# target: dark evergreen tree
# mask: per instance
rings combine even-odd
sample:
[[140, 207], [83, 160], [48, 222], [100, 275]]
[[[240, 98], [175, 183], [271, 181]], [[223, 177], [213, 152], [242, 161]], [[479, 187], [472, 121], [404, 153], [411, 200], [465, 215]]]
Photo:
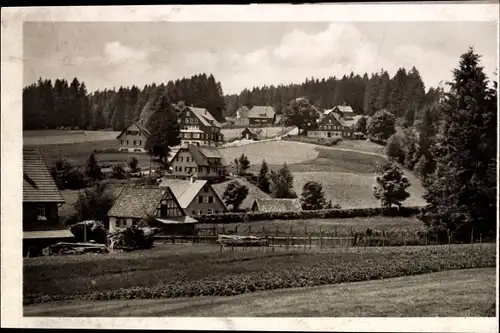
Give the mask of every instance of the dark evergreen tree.
[[452, 232], [455, 239], [467, 241], [474, 237], [493, 237], [497, 231], [496, 224], [496, 198], [497, 194], [496, 183], [497, 128], [496, 91], [488, 87], [488, 81], [479, 62], [481, 57], [471, 48], [460, 57], [458, 68], [454, 70], [450, 90], [443, 105], [443, 126], [438, 136], [434, 154], [436, 161], [436, 171], [424, 181], [426, 192], [424, 198], [428, 203], [421, 218], [428, 228], [442, 239], [446, 239], [448, 231]]
[[263, 160], [262, 163], [258, 178], [258, 185], [261, 190], [266, 193], [270, 193], [271, 191], [270, 186], [269, 173], [268, 166], [265, 160]]

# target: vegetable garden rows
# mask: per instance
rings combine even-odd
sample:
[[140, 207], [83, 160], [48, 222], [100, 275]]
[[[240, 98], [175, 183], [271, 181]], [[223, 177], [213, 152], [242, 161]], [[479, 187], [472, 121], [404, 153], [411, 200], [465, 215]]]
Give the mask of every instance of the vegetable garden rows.
[[94, 300], [166, 298], [209, 295], [229, 296], [248, 292], [380, 279], [457, 269], [488, 267], [495, 267], [496, 248], [494, 244], [483, 244], [473, 248], [469, 245], [401, 247], [356, 251], [289, 253], [278, 252], [264, 253], [258, 252], [192, 253], [152, 255], [145, 251], [140, 255], [119, 254], [93, 261], [88, 258], [65, 258], [58, 262], [24, 259], [24, 304], [47, 302], [69, 299]]

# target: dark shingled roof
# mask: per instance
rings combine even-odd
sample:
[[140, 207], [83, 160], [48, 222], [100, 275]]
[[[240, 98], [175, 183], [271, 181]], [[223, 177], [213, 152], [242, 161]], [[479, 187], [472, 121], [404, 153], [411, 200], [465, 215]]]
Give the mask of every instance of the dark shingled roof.
[[[113, 217], [136, 218], [145, 218], [149, 215], [154, 213], [165, 193], [168, 191], [174, 200], [177, 200], [169, 188], [165, 188], [161, 189], [157, 188], [137, 188], [125, 187], [122, 191], [109, 211], [108, 216]], [[177, 201], [177, 203], [181, 212], [182, 210]]]
[[301, 205], [299, 199], [256, 199], [253, 206], [257, 205], [258, 211], [263, 212], [284, 212], [297, 211], [301, 211]]
[[122, 131], [117, 137], [116, 139], [119, 139], [127, 130], [130, 126], [134, 124], [138, 127], [139, 131], [147, 137], [147, 136], [151, 135], [150, 131], [140, 124], [140, 121], [133, 121], [127, 126]]
[[55, 182], [51, 175], [47, 166], [38, 150], [34, 149], [23, 149], [23, 202], [41, 202], [64, 203], [65, 201], [57, 187]]

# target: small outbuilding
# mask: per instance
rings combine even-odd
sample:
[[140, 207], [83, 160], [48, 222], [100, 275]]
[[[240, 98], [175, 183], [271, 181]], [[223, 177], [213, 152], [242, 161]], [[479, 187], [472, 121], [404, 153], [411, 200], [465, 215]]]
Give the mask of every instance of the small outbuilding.
[[252, 206], [252, 211], [257, 212], [297, 212], [302, 211], [301, 204], [299, 199], [276, 199], [256, 199]]
[[242, 131], [241, 136], [242, 139], [253, 140], [259, 140], [260, 138], [260, 136], [258, 132], [254, 129], [247, 127]]

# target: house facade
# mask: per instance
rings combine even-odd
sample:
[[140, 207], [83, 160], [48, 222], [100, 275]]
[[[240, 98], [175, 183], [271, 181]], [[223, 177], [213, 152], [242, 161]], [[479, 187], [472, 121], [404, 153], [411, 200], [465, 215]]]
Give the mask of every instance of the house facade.
[[158, 187], [162, 188], [170, 188], [174, 194], [183, 210], [192, 216], [217, 214], [227, 212], [228, 210], [222, 199], [209, 183], [205, 180], [199, 180], [193, 177], [188, 180], [174, 179], [164, 178]]
[[329, 110], [326, 110], [320, 118], [319, 118], [315, 128], [308, 131], [308, 137], [329, 139], [334, 138], [351, 139], [355, 139], [354, 132], [355, 116], [350, 107], [339, 106]]
[[198, 108], [191, 106], [186, 106], [180, 110], [178, 116], [178, 121], [181, 131], [181, 137], [183, 144], [191, 143], [201, 145], [217, 145], [223, 142], [224, 138], [221, 132], [221, 125], [205, 108]]
[[108, 213], [109, 221], [109, 231], [114, 231], [135, 225], [140, 226], [147, 225], [151, 220], [155, 220], [155, 223], [159, 225], [173, 225], [190, 224], [197, 221], [186, 215], [170, 188], [150, 188], [124, 187], [121, 191]]
[[65, 201], [54, 180], [51, 175], [47, 166], [38, 150], [34, 149], [23, 149], [23, 230], [49, 230], [60, 227], [58, 209]]
[[173, 176], [177, 178], [190, 178], [191, 176], [195, 176], [200, 179], [206, 179], [213, 180], [224, 179], [227, 175], [227, 169], [228, 165], [217, 147], [189, 144], [180, 148], [170, 161]]
[[123, 130], [117, 138], [120, 144], [119, 151], [134, 152], [146, 152], [145, 147], [147, 138], [151, 133], [143, 126], [137, 122], [132, 122]]
[[270, 106], [253, 106], [248, 113], [249, 125], [270, 125], [275, 123], [275, 118], [276, 114], [274, 108]]

